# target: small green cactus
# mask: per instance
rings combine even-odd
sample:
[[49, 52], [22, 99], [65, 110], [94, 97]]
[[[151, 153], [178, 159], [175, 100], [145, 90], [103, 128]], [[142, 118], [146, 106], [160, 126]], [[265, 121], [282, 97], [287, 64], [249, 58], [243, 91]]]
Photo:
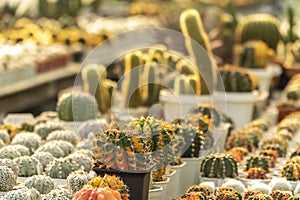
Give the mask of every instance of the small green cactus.
[[88, 174], [85, 172], [81, 170], [73, 172], [67, 177], [67, 185], [70, 191], [74, 194], [78, 191], [83, 188], [83, 186], [87, 184], [89, 180], [88, 179]]
[[45, 143], [45, 144], [39, 147], [35, 152], [35, 154], [37, 154], [41, 152], [46, 152], [50, 153], [56, 158], [58, 158], [66, 156], [64, 152], [59, 146], [49, 143]]
[[0, 169], [0, 192], [4, 192], [12, 190], [15, 184], [15, 175], [12, 169], [6, 166], [2, 166], [1, 164]]
[[73, 144], [74, 145], [76, 145], [78, 143], [79, 139], [80, 139], [78, 134], [72, 131], [60, 130], [56, 131], [54, 131], [49, 134], [46, 140], [49, 141], [57, 140], [61, 140], [69, 142]]
[[246, 161], [246, 166], [245, 168], [247, 172], [250, 168], [256, 167], [259, 167], [263, 169], [267, 172], [269, 172], [269, 158], [264, 156], [257, 155], [253, 155], [249, 157]]
[[292, 161], [291, 162], [287, 162], [283, 167], [280, 172], [280, 174], [281, 176], [286, 178], [287, 180], [294, 181], [299, 181], [300, 179], [300, 164], [296, 162]]
[[44, 141], [50, 133], [57, 130], [64, 130], [63, 126], [62, 126], [58, 124], [52, 123], [41, 123], [37, 125], [36, 125], [34, 129], [34, 132], [41, 136], [41, 137]]
[[273, 192], [269, 195], [274, 199], [272, 200], [287, 200], [292, 196], [291, 192], [276, 190], [277, 191], [271, 191]]
[[19, 173], [19, 169], [18, 164], [14, 161], [10, 159], [0, 159], [0, 166], [6, 166], [12, 169], [14, 173], [15, 177], [15, 181], [16, 181]]
[[29, 148], [25, 147], [27, 146], [17, 144], [15, 145], [10, 145], [6, 146], [6, 148], [11, 149], [16, 149], [21, 155], [22, 156], [30, 156], [31, 154], [29, 150]]
[[26, 179], [24, 183], [25, 186], [30, 189], [33, 188], [34, 188], [41, 194], [48, 194], [51, 190], [55, 189], [56, 186], [54, 182], [49, 176], [43, 175], [35, 175]]
[[65, 121], [84, 121], [92, 119], [95, 119], [98, 115], [98, 106], [94, 96], [88, 93], [78, 92], [74, 92], [76, 93], [68, 93], [62, 94], [59, 98], [56, 109], [57, 109], [59, 119]]
[[235, 147], [242, 147], [246, 148], [249, 152], [252, 152], [254, 149], [254, 145], [250, 138], [247, 136], [245, 135], [235, 134], [228, 137], [226, 143], [226, 149], [229, 150]]
[[0, 159], [6, 158], [9, 159], [14, 159], [18, 157], [21, 157], [22, 156], [20, 152], [17, 149], [7, 148], [7, 146], [0, 149]]
[[49, 163], [55, 159], [55, 158], [51, 153], [47, 152], [44, 152], [40, 151], [42, 152], [37, 152], [31, 156], [33, 157], [40, 161], [40, 162], [42, 166], [44, 170], [45, 168]]
[[41, 174], [43, 170], [42, 166], [38, 160], [33, 157], [27, 156], [23, 156], [15, 159], [13, 160], [18, 164], [19, 170], [19, 176], [22, 177], [29, 177], [35, 175], [39, 175]]
[[45, 144], [52, 145], [56, 146], [63, 150], [64, 154], [64, 156], [66, 156], [72, 153], [75, 149], [74, 145], [71, 143], [67, 141], [63, 140], [53, 140], [48, 142]]
[[90, 172], [91, 171], [93, 162], [92, 157], [87, 157], [86, 155], [78, 153], [75, 153], [71, 154], [67, 157], [69, 158], [73, 161], [80, 165], [80, 168], [85, 171], [88, 172]]
[[69, 158], [57, 158], [59, 159], [55, 159], [47, 165], [46, 170], [46, 174], [52, 178], [66, 179], [70, 173], [79, 169], [81, 169], [80, 168], [79, 164]]
[[13, 139], [11, 143], [11, 144], [15, 145], [17, 144], [27, 146], [25, 147], [29, 148], [31, 154], [39, 147], [42, 141], [42, 139], [38, 134], [29, 132], [24, 132], [17, 134]]
[[200, 167], [200, 173], [202, 177], [217, 178], [233, 178], [237, 177], [238, 173], [237, 172], [237, 163], [233, 158], [231, 155], [221, 154], [215, 154], [205, 157], [203, 160]]

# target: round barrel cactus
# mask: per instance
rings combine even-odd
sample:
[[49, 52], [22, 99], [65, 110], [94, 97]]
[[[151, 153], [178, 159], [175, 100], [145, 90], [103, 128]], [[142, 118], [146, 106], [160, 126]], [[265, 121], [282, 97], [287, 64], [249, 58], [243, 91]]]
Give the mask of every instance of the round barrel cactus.
[[13, 190], [8, 192], [4, 195], [4, 199], [7, 200], [40, 200], [41, 198], [41, 196], [39, 192], [33, 188], [31, 189], [29, 189], [25, 187], [15, 190]]
[[38, 148], [35, 152], [35, 154], [38, 154], [40, 152], [47, 152], [51, 153], [54, 157], [58, 158], [60, 157], [64, 157], [65, 155], [64, 151], [58, 146], [53, 144], [47, 143], [43, 145]]
[[213, 155], [206, 156], [203, 160], [200, 167], [200, 173], [202, 177], [219, 178], [233, 178], [237, 177], [238, 174], [237, 169], [237, 163], [233, 158], [231, 155], [221, 154], [211, 154]]
[[257, 155], [253, 155], [249, 157], [246, 161], [246, 170], [250, 170], [248, 169], [255, 167], [259, 167], [263, 169], [267, 172], [269, 172], [270, 160], [270, 158], [263, 156]]
[[83, 186], [87, 184], [89, 180], [88, 179], [88, 174], [85, 172], [81, 170], [73, 172], [67, 177], [67, 185], [69, 189], [73, 194], [77, 192], [78, 191], [83, 188]]
[[84, 124], [81, 124], [78, 131], [79, 131], [79, 134], [82, 139], [87, 138], [88, 138], [89, 133], [90, 134], [103, 133], [103, 130], [109, 127], [106, 121], [102, 120], [90, 120], [88, 121], [82, 123]]
[[28, 188], [34, 188], [41, 194], [46, 194], [50, 192], [51, 190], [55, 189], [55, 184], [53, 180], [48, 176], [44, 175], [35, 175], [26, 179], [26, 182], [25, 180], [24, 185]]
[[72, 195], [69, 190], [61, 188], [57, 189], [52, 190], [50, 193], [49, 193], [43, 196], [42, 200], [68, 200], [72, 199]]
[[273, 191], [270, 195], [273, 199], [274, 200], [287, 200], [292, 196], [291, 193], [292, 192], [285, 191], [275, 190], [277, 191]]
[[61, 149], [62, 149], [65, 155], [66, 156], [72, 153], [75, 149], [74, 145], [71, 143], [67, 141], [63, 140], [53, 140], [48, 142], [45, 144], [57, 146]]
[[63, 140], [71, 143], [74, 145], [76, 145], [78, 143], [79, 139], [79, 137], [77, 133], [70, 131], [60, 130], [58, 131], [54, 131], [49, 134], [47, 138], [47, 141], [59, 140]]
[[6, 147], [1, 148], [0, 151], [0, 159], [6, 158], [10, 159], [14, 159], [22, 156], [20, 152], [16, 149], [10, 148], [6, 146]]
[[252, 141], [249, 137], [249, 136], [239, 134], [235, 134], [228, 137], [226, 143], [226, 149], [229, 150], [236, 147], [242, 147], [246, 148], [249, 152], [252, 152], [254, 149], [254, 145]]
[[24, 177], [29, 177], [34, 175], [38, 175], [42, 173], [43, 169], [41, 164], [40, 163], [36, 158], [28, 156], [24, 156], [20, 157], [13, 160], [18, 164], [19, 170], [19, 176]]
[[249, 170], [247, 172], [247, 178], [250, 179], [265, 179], [267, 178], [266, 173], [267, 172], [263, 169], [259, 167], [252, 167], [254, 168], [249, 168]]
[[42, 152], [37, 152], [31, 156], [33, 157], [40, 161], [40, 162], [42, 166], [44, 170], [45, 168], [49, 163], [55, 159], [55, 158], [51, 153], [47, 152], [44, 152], [40, 151]]
[[256, 194], [258, 195], [251, 196], [247, 199], [249, 200], [273, 200], [273, 199], [270, 195], [266, 194]]
[[248, 200], [249, 198], [249, 197], [258, 195], [259, 194], [263, 194], [259, 191], [253, 190], [249, 190], [244, 193], [244, 198], [243, 196], [244, 200]]
[[60, 125], [56, 123], [41, 123], [37, 125], [36, 125], [34, 129], [34, 132], [41, 136], [41, 137], [44, 141], [50, 133], [57, 130], [64, 130], [63, 126]]
[[80, 165], [80, 168], [85, 171], [88, 172], [90, 172], [92, 168], [93, 162], [92, 157], [87, 157], [86, 155], [77, 153], [72, 153], [74, 154], [71, 154], [67, 157], [69, 158], [73, 161]]
[[234, 200], [242, 200], [242, 195], [234, 189], [230, 187], [222, 187], [218, 189], [216, 195], [216, 199], [221, 200], [225, 200], [229, 199]]
[[0, 166], [0, 192], [4, 192], [12, 190], [15, 184], [15, 175], [12, 169], [6, 166]]
[[30, 151], [32, 153], [40, 146], [42, 139], [38, 134], [29, 132], [24, 132], [17, 134], [13, 139], [11, 144], [18, 144], [26, 146]]
[[14, 161], [10, 159], [0, 159], [0, 166], [6, 166], [12, 169], [14, 173], [15, 177], [15, 181], [16, 181], [19, 173], [19, 169], [18, 164]]
[[10, 141], [10, 137], [7, 131], [5, 130], [0, 130], [0, 140], [5, 144], [9, 144]]
[[213, 194], [213, 193], [207, 186], [199, 185], [192, 185], [194, 186], [190, 186], [186, 191], [187, 194], [193, 192], [201, 192], [206, 196], [214, 195]]
[[65, 179], [67, 178], [69, 174], [79, 169], [81, 169], [80, 168], [79, 164], [69, 158], [57, 158], [59, 159], [55, 159], [47, 165], [46, 170], [46, 174], [52, 178]]
[[85, 121], [96, 118], [98, 114], [98, 106], [95, 97], [88, 93], [79, 92], [81, 93], [66, 93], [61, 96], [58, 101], [57, 106], [58, 118], [64, 121]]
[[12, 149], [14, 149], [18, 151], [21, 155], [22, 156], [30, 156], [30, 152], [29, 148], [25, 147], [27, 146], [17, 144], [15, 145], [9, 145], [5, 148]]
[[299, 181], [300, 179], [300, 164], [296, 162], [292, 162], [294, 161], [291, 162], [287, 162], [283, 167], [280, 172], [280, 174], [281, 176], [286, 178], [287, 180], [294, 181]]

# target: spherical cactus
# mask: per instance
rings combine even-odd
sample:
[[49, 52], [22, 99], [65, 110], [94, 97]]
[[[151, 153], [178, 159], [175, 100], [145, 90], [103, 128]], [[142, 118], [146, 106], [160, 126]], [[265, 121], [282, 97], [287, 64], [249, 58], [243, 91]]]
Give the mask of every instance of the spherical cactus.
[[267, 179], [266, 172], [264, 169], [257, 167], [253, 167], [255, 168], [249, 168], [247, 172], [247, 178], [250, 179]]
[[234, 189], [230, 187], [222, 187], [217, 190], [216, 199], [221, 200], [225, 200], [229, 199], [236, 200], [242, 200], [242, 195]]
[[82, 123], [84, 124], [81, 124], [78, 131], [80, 136], [82, 139], [87, 138], [88, 138], [89, 133], [90, 134], [103, 133], [103, 130], [109, 127], [106, 121], [102, 120], [91, 120], [87, 121]]
[[42, 200], [68, 200], [72, 199], [72, 195], [68, 190], [64, 189], [60, 188], [62, 189], [55, 189], [51, 191], [47, 194], [43, 196]]
[[223, 81], [224, 82], [218, 81], [217, 85], [217, 89], [221, 91], [225, 89], [225, 92], [250, 92], [254, 90], [257, 86], [258, 84], [258, 80], [256, 76], [251, 72], [246, 69], [227, 65], [220, 69], [219, 71]]
[[44, 141], [50, 133], [57, 130], [64, 130], [63, 126], [60, 125], [55, 123], [39, 123], [41, 124], [36, 125], [34, 129], [34, 132], [41, 136], [41, 137]]
[[77, 153], [86, 155], [88, 157], [92, 157], [93, 155], [93, 151], [88, 149], [79, 149], [77, 150], [73, 153]]
[[277, 152], [279, 157], [285, 157], [287, 153], [287, 152], [286, 148], [282, 145], [278, 144], [264, 144], [266, 145], [262, 145], [261, 148], [263, 150], [272, 150]]
[[242, 147], [246, 148], [249, 152], [252, 152], [254, 149], [254, 145], [250, 138], [248, 136], [244, 135], [235, 134], [230, 136], [229, 136], [226, 143], [226, 148], [227, 150], [231, 149], [235, 147]]
[[194, 186], [190, 186], [186, 191], [187, 194], [193, 192], [202, 192], [205, 196], [209, 196], [213, 194], [214, 193], [210, 190], [211, 189], [205, 186], [197, 185], [192, 185]]
[[200, 173], [202, 177], [219, 178], [227, 178], [225, 177], [235, 178], [237, 175], [237, 163], [233, 158], [232, 156], [224, 154], [214, 154], [206, 157], [204, 159], [201, 164], [200, 169]]
[[292, 191], [292, 187], [291, 183], [284, 178], [273, 178], [269, 184], [271, 187], [272, 191], [280, 190], [283, 191]]
[[91, 171], [93, 162], [92, 157], [87, 157], [86, 155], [77, 153], [72, 153], [74, 154], [71, 154], [67, 157], [69, 158], [73, 161], [80, 165], [80, 168], [85, 171], [88, 172], [90, 172]]
[[5, 145], [3, 141], [1, 139], [0, 141], [0, 149], [4, 147]]
[[55, 158], [51, 153], [47, 152], [42, 152], [42, 151], [41, 152], [37, 152], [31, 156], [35, 158], [36, 158], [41, 164], [43, 168], [44, 170], [45, 168], [49, 163], [55, 159]]
[[24, 177], [29, 177], [34, 175], [38, 175], [42, 173], [43, 169], [42, 166], [38, 160], [33, 157], [27, 156], [23, 156], [15, 159], [13, 160], [18, 164], [19, 170], [19, 176]]
[[16, 135], [13, 139], [11, 144], [18, 144], [26, 146], [30, 151], [32, 154], [40, 145], [42, 140], [40, 136], [35, 133], [28, 132], [24, 132]]
[[268, 157], [263, 156], [253, 155], [254, 156], [250, 156], [246, 161], [246, 168], [245, 168], [247, 172], [250, 168], [256, 167], [259, 167], [263, 169], [267, 172], [269, 171], [269, 161]]
[[20, 157], [21, 157], [21, 153], [16, 149], [14, 149], [5, 147], [1, 149], [0, 150], [0, 159], [6, 158], [10, 159], [14, 159]]
[[246, 190], [246, 189], [243, 183], [240, 181], [234, 179], [230, 179], [226, 181], [221, 187], [230, 187], [234, 189], [238, 192], [240, 193], [244, 193]]
[[70, 131], [66, 131], [63, 130], [59, 131], [54, 131], [49, 134], [47, 138], [47, 141], [60, 140], [66, 141], [72, 143], [74, 145], [76, 145], [78, 143], [79, 139], [79, 137], [77, 133]]
[[277, 190], [275, 191], [271, 191], [273, 192], [269, 195], [274, 199], [272, 200], [287, 200], [292, 196], [291, 193], [291, 192]]
[[30, 152], [29, 148], [25, 147], [27, 146], [17, 144], [15, 145], [9, 145], [5, 148], [12, 149], [16, 149], [21, 155], [22, 156], [30, 156]]
[[281, 176], [286, 178], [287, 180], [294, 181], [299, 181], [300, 179], [300, 164], [296, 162], [292, 162], [294, 161], [290, 162], [287, 162], [281, 170], [280, 173]]
[[12, 190], [15, 184], [15, 175], [12, 169], [6, 166], [2, 166], [1, 164], [0, 169], [0, 192], [3, 192]]
[[79, 169], [80, 169], [80, 165], [68, 158], [57, 158], [59, 159], [55, 159], [47, 165], [46, 170], [46, 174], [52, 178], [65, 179], [67, 178], [70, 173]]
[[226, 154], [232, 155], [234, 159], [238, 162], [241, 162], [243, 160], [244, 156], [247, 156], [249, 152], [248, 151], [246, 148], [242, 147], [235, 147], [231, 149], [230, 148], [227, 152], [226, 150]]
[[248, 197], [254, 196], [258, 196], [256, 195], [263, 194], [259, 191], [253, 190], [249, 190], [245, 192], [244, 195], [243, 200], [247, 200], [250, 198]]
[[264, 183], [254, 183], [249, 189], [251, 190], [258, 191], [264, 194], [269, 194], [271, 191], [271, 187], [268, 185]]
[[88, 174], [85, 172], [81, 170], [80, 171], [76, 171], [71, 173], [67, 178], [67, 185], [69, 189], [73, 194], [82, 189], [84, 185], [86, 185], [87, 184], [89, 180], [88, 179]]
[[14, 161], [10, 159], [0, 159], [0, 166], [6, 166], [12, 169], [14, 173], [15, 177], [15, 181], [16, 181], [19, 173], [19, 169], [18, 164]]
[[23, 188], [15, 190], [10, 191], [4, 195], [4, 199], [7, 200], [40, 200], [41, 198], [41, 197], [40, 193], [36, 190], [32, 188], [33, 189], [29, 189], [25, 187], [23, 187]]
[[82, 93], [66, 93], [61, 96], [58, 101], [57, 106], [58, 118], [64, 121], [84, 121], [97, 118], [98, 112], [98, 106], [94, 96], [88, 93], [84, 93], [80, 92]]
[[10, 137], [7, 131], [5, 130], [0, 130], [0, 140], [5, 144], [9, 144], [10, 141]]
[[247, 199], [249, 200], [273, 200], [271, 196], [267, 194], [256, 194], [258, 195], [251, 196]]
[[66, 156], [72, 153], [75, 149], [74, 145], [71, 143], [67, 141], [61, 140], [54, 140], [46, 143], [47, 144], [57, 146], [62, 149], [65, 155]]
[[120, 192], [117, 191], [107, 187], [105, 188], [100, 188], [84, 187], [86, 188], [82, 188], [81, 190], [74, 194], [73, 199], [74, 200], [84, 200], [97, 199], [101, 199], [102, 196], [112, 197], [117, 200], [121, 200], [124, 198], [121, 198]]
[[35, 175], [30, 177], [25, 180], [24, 185], [28, 188], [34, 188], [41, 194], [46, 194], [50, 192], [51, 190], [55, 188], [55, 184], [53, 180], [49, 177], [45, 175]]
[[46, 152], [51, 153], [54, 157], [58, 158], [66, 156], [65, 155], [64, 151], [58, 146], [53, 144], [47, 143], [43, 145], [38, 148], [35, 152], [35, 154], [38, 154], [40, 152]]

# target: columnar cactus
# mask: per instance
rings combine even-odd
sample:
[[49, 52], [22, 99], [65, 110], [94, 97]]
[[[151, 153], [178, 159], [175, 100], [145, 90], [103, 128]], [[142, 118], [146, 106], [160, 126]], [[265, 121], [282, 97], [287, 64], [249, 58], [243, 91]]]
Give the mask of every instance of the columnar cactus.
[[45, 168], [49, 163], [55, 159], [55, 158], [51, 153], [47, 152], [44, 152], [40, 151], [42, 152], [37, 152], [31, 156], [33, 157], [40, 161], [40, 162], [42, 166], [44, 170]]
[[42, 166], [38, 160], [33, 157], [27, 156], [23, 156], [15, 159], [13, 160], [18, 164], [19, 170], [19, 176], [24, 177], [29, 177], [34, 175], [38, 175], [42, 173], [43, 169]]
[[82, 70], [82, 78], [84, 86], [84, 91], [94, 95], [97, 101], [99, 107], [99, 111], [102, 113], [106, 113], [110, 107], [111, 105], [111, 96], [108, 85], [106, 84], [107, 80], [106, 78], [107, 74], [106, 69], [104, 65], [90, 64], [85, 66]]
[[20, 152], [16, 149], [15, 149], [4, 147], [5, 148], [1, 148], [0, 151], [0, 159], [6, 158], [10, 159], [14, 159], [18, 157], [22, 156]]
[[249, 168], [247, 172], [247, 178], [250, 179], [267, 179], [266, 172], [265, 170], [259, 167], [252, 167], [254, 168]]
[[1, 164], [0, 169], [0, 192], [4, 192], [12, 190], [15, 184], [15, 175], [12, 169], [6, 166], [2, 166]]
[[296, 162], [287, 162], [281, 170], [280, 173], [281, 176], [286, 178], [288, 180], [292, 181], [296, 181], [300, 180], [300, 164]]
[[204, 159], [201, 164], [200, 169], [200, 173], [202, 177], [217, 178], [235, 178], [237, 175], [237, 163], [233, 158], [232, 156], [224, 154], [214, 154], [206, 157]]
[[79, 92], [75, 92], [77, 93], [68, 93], [62, 94], [59, 98], [56, 109], [57, 109], [59, 119], [65, 121], [84, 121], [97, 118], [98, 112], [98, 106], [95, 97], [88, 93]]
[[87, 157], [86, 155], [78, 153], [75, 153], [71, 154], [67, 157], [69, 158], [73, 161], [80, 165], [80, 168], [85, 171], [88, 172], [90, 172], [91, 171], [93, 162], [92, 157]]
[[56, 186], [54, 182], [49, 176], [43, 175], [35, 175], [30, 177], [25, 180], [24, 185], [28, 188], [34, 188], [41, 194], [48, 194], [51, 190], [55, 189]]
[[88, 179], [88, 174], [85, 172], [81, 170], [73, 172], [67, 177], [67, 185], [69, 189], [72, 193], [73, 194], [77, 192], [83, 188], [83, 186], [87, 184], [89, 180]]
[[[195, 55], [200, 51], [197, 49], [197, 45], [201, 45], [207, 52], [209, 56], [210, 56], [214, 55], [212, 53], [207, 34], [205, 32], [201, 19], [200, 14], [197, 10], [193, 9], [188, 9], [181, 13], [180, 18], [180, 25], [182, 33], [186, 36], [185, 41], [185, 45], [196, 66], [201, 66], [203, 60], [199, 60], [199, 56]], [[204, 82], [203, 77], [201, 77], [201, 94], [209, 94], [209, 91], [213, 91], [212, 90], [214, 76], [212, 70], [213, 69], [206, 69], [209, 75], [208, 76], [212, 78], [205, 81]], [[201, 76], [200, 73], [199, 76]], [[210, 87], [210, 89], [207, 88]]]
[[14, 149], [18, 151], [21, 155], [22, 156], [30, 156], [31, 153], [30, 152], [29, 148], [25, 147], [27, 146], [17, 144], [15, 145], [9, 145], [5, 147], [8, 149]]
[[263, 169], [267, 172], [269, 172], [269, 158], [264, 156], [254, 155], [250, 156], [246, 161], [246, 165], [245, 168], [247, 172], [250, 168], [256, 167], [259, 167]]
[[0, 140], [3, 141], [4, 144], [9, 144], [10, 140], [10, 137], [7, 131], [5, 130], [0, 130]]
[[58, 131], [54, 131], [49, 134], [47, 138], [47, 141], [59, 140], [63, 140], [71, 143], [74, 145], [78, 144], [79, 138], [78, 134], [72, 131], [60, 130]]
[[11, 144], [18, 144], [26, 146], [30, 151], [32, 154], [40, 145], [42, 140], [40, 136], [38, 134], [29, 132], [22, 132], [24, 133], [20, 133], [15, 136], [12, 141]]
[[18, 164], [14, 161], [10, 159], [0, 159], [0, 166], [6, 166], [10, 168], [11, 168], [14, 173], [15, 177], [15, 181], [16, 181], [19, 173], [19, 169]]
[[139, 79], [140, 81], [141, 65], [143, 64], [142, 57], [142, 52], [140, 51], [136, 51], [125, 55], [125, 77], [123, 81], [122, 87], [121, 89], [125, 104], [126, 107], [134, 108], [139, 106], [142, 102], [140, 90], [140, 84]]
[[291, 193], [291, 192], [276, 190], [277, 191], [273, 191], [270, 195], [273, 199], [274, 200], [287, 200], [292, 196]]
[[279, 23], [278, 19], [273, 16], [269, 14], [252, 14], [239, 21], [239, 22], [236, 29], [235, 38], [237, 43], [242, 43], [246, 42], [250, 40], [261, 40], [266, 43], [269, 47], [275, 50], [276, 50], [277, 46], [277, 44], [281, 39], [281, 35], [279, 29]]
[[37, 125], [36, 125], [34, 129], [34, 132], [41, 136], [41, 137], [44, 141], [50, 133], [57, 130], [64, 130], [64, 129], [61, 125], [54, 123], [41, 123]]
[[46, 170], [46, 174], [52, 178], [66, 179], [70, 173], [79, 169], [80, 169], [80, 165], [68, 158], [57, 158], [59, 159], [55, 159], [47, 165]]
[[224, 85], [225, 92], [250, 92], [254, 90], [258, 85], [258, 80], [256, 76], [250, 71], [246, 69], [227, 65], [222, 68], [219, 71], [222, 78], [222, 82], [218, 81], [218, 84], [217, 89], [221, 91], [222, 91]]

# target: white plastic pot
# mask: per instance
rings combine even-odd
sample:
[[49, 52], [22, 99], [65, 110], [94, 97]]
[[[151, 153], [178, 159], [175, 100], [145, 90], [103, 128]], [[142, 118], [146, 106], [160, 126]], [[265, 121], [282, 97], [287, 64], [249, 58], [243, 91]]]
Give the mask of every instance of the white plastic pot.
[[159, 99], [161, 104], [163, 105], [164, 111], [164, 117], [166, 121], [171, 121], [175, 119], [176, 117], [184, 115], [190, 111], [192, 107], [197, 105], [199, 103], [211, 103], [212, 100], [210, 95], [204, 95], [200, 96], [192, 95], [177, 95], [169, 90], [165, 89], [167, 90], [161, 90]]
[[181, 177], [182, 177], [181, 181], [182, 186], [182, 190], [185, 191], [192, 185], [198, 184], [199, 183], [199, 179], [198, 179], [200, 171], [201, 160], [203, 160], [200, 158], [181, 158], [182, 162], [186, 162], [186, 164], [182, 170], [181, 173]]
[[259, 80], [259, 92], [263, 93], [264, 92], [269, 92], [273, 76], [273, 75], [269, 70], [265, 69], [251, 69], [252, 73], [256, 75]]
[[163, 188], [163, 190], [161, 194], [161, 198], [160, 198], [161, 200], [166, 199], [167, 199], [168, 190], [170, 181], [170, 178], [168, 177], [167, 176], [165, 181], [157, 182], [153, 182], [154, 186], [158, 186]]
[[199, 177], [199, 181], [200, 183], [205, 182], [213, 182], [216, 187], [221, 187], [221, 186], [226, 180], [227, 179], [215, 178], [210, 178], [198, 176]]
[[239, 93], [231, 92], [214, 92], [213, 96], [214, 102], [217, 106], [221, 108], [225, 108], [225, 113], [232, 117], [233, 120], [235, 124], [236, 128], [242, 127], [253, 119], [254, 109], [255, 106], [259, 99], [259, 96], [257, 91], [252, 91], [254, 92], [243, 92]]
[[160, 200], [163, 192], [163, 187], [161, 186], [157, 186], [154, 188], [149, 190], [148, 199], [151, 200]]
[[[182, 172], [186, 164], [186, 162], [182, 162], [182, 164], [180, 165], [176, 165], [171, 167], [171, 169], [175, 170], [176, 172], [172, 178], [171, 182], [170, 187], [168, 190], [168, 197], [172, 198], [172, 199], [180, 196], [185, 193], [185, 189], [184, 191], [183, 189], [181, 180], [184, 178], [182, 174]], [[173, 188], [172, 186], [173, 184]]]

